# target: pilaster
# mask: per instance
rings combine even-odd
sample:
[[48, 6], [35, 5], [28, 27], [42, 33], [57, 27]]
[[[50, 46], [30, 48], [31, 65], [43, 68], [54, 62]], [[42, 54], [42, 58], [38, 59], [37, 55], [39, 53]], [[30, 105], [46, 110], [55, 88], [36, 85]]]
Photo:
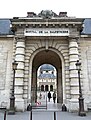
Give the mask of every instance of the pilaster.
[[78, 46], [77, 39], [79, 38], [70, 38], [69, 41], [69, 72], [70, 86], [70, 92], [71, 96], [69, 109], [73, 111], [78, 109], [78, 103], [79, 89], [78, 74], [76, 69], [76, 65], [75, 64], [78, 59], [79, 61], [79, 58]]
[[[57, 93], [58, 91], [57, 96], [58, 94], [57, 99], [58, 104], [59, 103], [63, 103], [63, 94], [62, 90], [63, 92], [62, 83], [62, 71], [60, 70], [63, 70], [59, 68], [58, 71], [58, 79], [57, 86], [58, 86], [57, 90], [58, 88]], [[60, 81], [61, 81], [61, 82], [60, 83]]]
[[15, 95], [17, 108], [20, 109], [18, 107], [17, 100], [18, 102], [22, 101], [22, 107], [24, 110], [23, 103], [24, 105], [23, 100], [23, 92], [24, 82], [23, 84], [24, 80], [24, 68], [25, 54], [25, 38], [23, 37], [17, 37], [16, 40], [17, 41], [16, 44], [15, 59], [18, 64], [18, 65], [15, 76]]

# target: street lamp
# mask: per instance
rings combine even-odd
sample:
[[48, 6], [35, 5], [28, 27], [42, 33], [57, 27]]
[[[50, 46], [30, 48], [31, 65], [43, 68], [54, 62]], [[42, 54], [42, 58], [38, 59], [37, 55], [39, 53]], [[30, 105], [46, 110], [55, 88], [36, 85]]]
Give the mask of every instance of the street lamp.
[[81, 85], [80, 76], [81, 66], [81, 64], [78, 59], [76, 63], [75, 66], [76, 64], [76, 69], [78, 70], [78, 74], [79, 84], [79, 116], [86, 116], [86, 113], [84, 111], [84, 99], [82, 95]]
[[17, 70], [17, 68], [18, 62], [17, 64], [15, 60], [12, 64], [13, 74], [13, 82], [11, 95], [10, 100], [10, 109], [9, 114], [15, 114], [15, 98], [14, 93], [15, 81], [15, 70]]

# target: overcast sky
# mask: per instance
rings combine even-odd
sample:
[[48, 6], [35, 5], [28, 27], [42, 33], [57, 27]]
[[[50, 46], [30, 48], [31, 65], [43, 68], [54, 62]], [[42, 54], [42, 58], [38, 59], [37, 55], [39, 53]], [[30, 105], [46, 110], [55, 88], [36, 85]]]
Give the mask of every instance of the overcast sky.
[[27, 16], [27, 12], [33, 12], [37, 13], [37, 14], [41, 12], [41, 10], [51, 10], [56, 13], [59, 14], [59, 12], [67, 12], [68, 16], [74, 16], [78, 18], [91, 18], [91, 0], [0, 0], [0, 18], [6, 18], [21, 17], [25, 17]]

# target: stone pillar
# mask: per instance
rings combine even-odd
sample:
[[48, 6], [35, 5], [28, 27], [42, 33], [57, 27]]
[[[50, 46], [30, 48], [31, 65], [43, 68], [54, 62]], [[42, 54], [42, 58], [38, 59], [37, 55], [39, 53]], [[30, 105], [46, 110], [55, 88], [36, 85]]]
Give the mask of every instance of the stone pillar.
[[44, 86], [44, 92], [45, 90], [45, 84]]
[[79, 61], [79, 57], [78, 54], [79, 56], [78, 49], [77, 38], [70, 38], [69, 43], [69, 72], [70, 86], [70, 92], [71, 98], [69, 103], [69, 107], [70, 111], [73, 111], [78, 110], [78, 103], [79, 89], [78, 74], [77, 72], [75, 63], [76, 63], [78, 59]]
[[25, 50], [25, 38], [21, 38], [23, 37], [19, 38], [15, 38], [17, 39], [16, 48], [15, 55], [15, 59], [18, 64], [18, 65], [15, 76], [15, 105], [17, 110], [24, 110], [24, 104], [23, 93], [23, 89], [24, 83], [23, 85], [24, 77], [24, 64]]
[[34, 65], [33, 67], [32, 72], [33, 74], [32, 79], [31, 83], [32, 81], [32, 95], [31, 98], [32, 96], [31, 100], [32, 104], [35, 104], [37, 101], [37, 71]]
[[57, 90], [57, 102], [59, 103], [63, 103], [63, 94], [62, 81], [62, 69], [60, 68], [58, 69], [58, 73], [57, 80], [58, 78], [57, 83], [57, 87], [58, 85]]

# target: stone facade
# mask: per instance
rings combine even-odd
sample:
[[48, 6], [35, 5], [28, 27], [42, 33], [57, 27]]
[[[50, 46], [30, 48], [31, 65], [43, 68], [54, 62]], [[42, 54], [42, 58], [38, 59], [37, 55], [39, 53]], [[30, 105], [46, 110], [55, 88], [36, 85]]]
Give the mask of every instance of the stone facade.
[[[78, 110], [78, 102], [79, 90], [78, 75], [75, 64], [77, 60], [81, 60], [81, 83], [83, 96], [84, 98], [85, 108], [87, 111], [87, 108], [91, 107], [91, 96], [90, 98], [91, 90], [91, 74], [90, 76], [91, 68], [91, 54], [90, 56], [91, 50], [91, 36], [89, 35], [81, 35], [80, 32], [82, 29], [82, 27], [84, 19], [70, 17], [64, 16], [57, 16], [57, 15], [53, 13], [49, 15], [48, 16], [49, 12], [45, 17], [34, 15], [23, 18], [15, 18], [11, 19], [12, 29], [13, 32], [14, 30], [14, 35], [4, 35], [0, 36], [0, 87], [0, 95], [1, 97], [0, 102], [0, 106], [5, 106], [9, 109], [9, 101], [12, 85], [12, 61], [15, 59], [18, 64], [18, 65], [15, 76], [15, 104], [16, 110], [22, 110], [22, 111], [26, 110], [27, 105], [31, 102], [31, 98], [32, 96], [31, 91], [34, 87], [36, 90], [37, 76], [37, 70], [41, 64], [51, 64], [56, 68], [57, 72], [57, 100], [60, 104], [65, 103], [70, 111], [73, 111]], [[36, 93], [32, 94], [35, 95]]]
[[6, 36], [8, 37], [0, 37], [0, 97], [1, 95], [0, 100], [0, 106], [9, 107], [9, 103], [10, 91], [12, 83], [12, 63], [11, 65], [13, 58], [13, 39], [14, 38], [10, 37]]

